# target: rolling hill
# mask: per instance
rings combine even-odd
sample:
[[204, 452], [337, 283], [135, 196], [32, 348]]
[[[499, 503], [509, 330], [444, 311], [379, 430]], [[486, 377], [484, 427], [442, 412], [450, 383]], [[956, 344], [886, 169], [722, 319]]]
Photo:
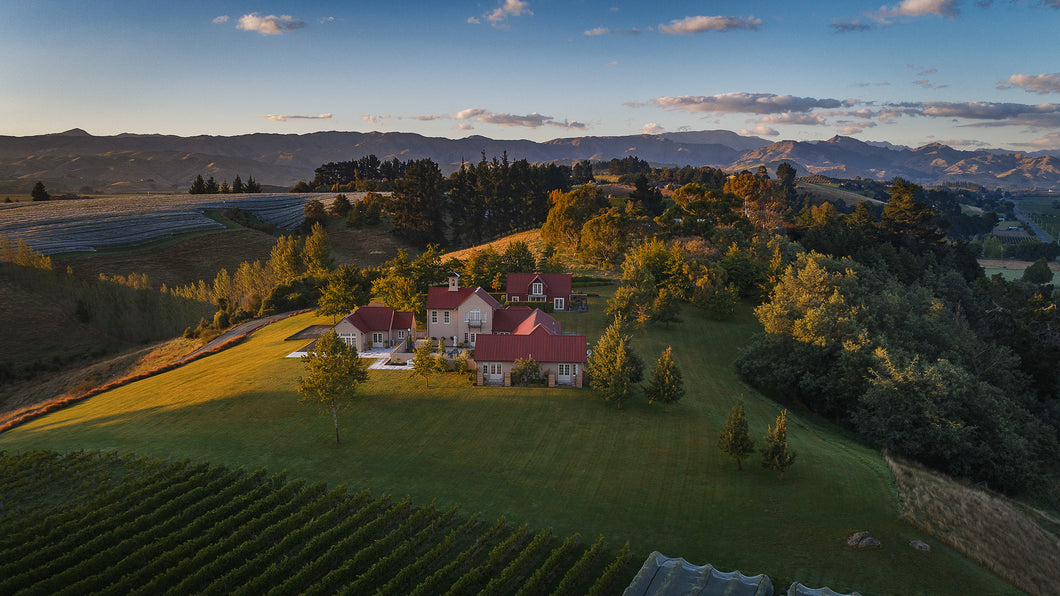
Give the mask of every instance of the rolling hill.
[[570, 163], [580, 160], [604, 161], [633, 155], [659, 166], [712, 166], [729, 170], [752, 169], [765, 163], [771, 170], [783, 160], [794, 164], [799, 172], [846, 178], [858, 177], [886, 180], [896, 176], [924, 185], [966, 180], [991, 188], [1060, 188], [1060, 160], [1051, 155], [1014, 153], [995, 150], [960, 151], [937, 143], [911, 149], [838, 136], [822, 141], [768, 141], [724, 131], [690, 131], [659, 135], [587, 136], [536, 142], [525, 140], [499, 140], [480, 136], [452, 139], [397, 132], [322, 132], [306, 134], [253, 134], [234, 136], [181, 136], [146, 134], [92, 135], [78, 128], [63, 133], [22, 137], [0, 137], [0, 192], [25, 193], [40, 179], [54, 193], [172, 192], [185, 190], [197, 174], [231, 181], [237, 174], [276, 189], [288, 188], [298, 181], [312, 179], [315, 169], [324, 163], [349, 160], [372, 154], [384, 160], [434, 159], [448, 174], [462, 164], [505, 154], [512, 160]]

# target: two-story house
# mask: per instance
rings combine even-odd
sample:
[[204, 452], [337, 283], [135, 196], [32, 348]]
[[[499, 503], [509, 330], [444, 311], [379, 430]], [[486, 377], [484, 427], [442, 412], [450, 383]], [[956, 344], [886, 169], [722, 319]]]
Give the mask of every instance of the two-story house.
[[546, 302], [552, 305], [554, 311], [562, 312], [570, 309], [572, 304], [572, 276], [568, 274], [526, 273], [508, 273], [506, 280], [506, 301], [511, 302]]
[[479, 335], [492, 333], [493, 312], [501, 308], [501, 304], [492, 296], [480, 287], [473, 288], [462, 288], [459, 284], [460, 275], [454, 272], [449, 277], [448, 287], [429, 287], [426, 300], [427, 336], [443, 342], [447, 346], [465, 345], [474, 348]]

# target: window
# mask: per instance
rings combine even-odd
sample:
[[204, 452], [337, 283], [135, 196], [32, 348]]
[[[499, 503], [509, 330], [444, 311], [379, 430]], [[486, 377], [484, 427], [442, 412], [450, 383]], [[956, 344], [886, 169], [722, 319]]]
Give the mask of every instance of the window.
[[509, 301], [513, 302], [517, 302], [520, 301], [520, 297], [517, 295], [512, 295], [509, 299]]
[[399, 330], [398, 329], [397, 334], [398, 339], [404, 339], [406, 334], [405, 330]]
[[554, 310], [559, 311], [563, 311], [565, 308], [565, 302], [564, 298], [558, 297], [554, 299]]
[[464, 343], [467, 343], [469, 339], [469, 337], [468, 333], [465, 332], [464, 335]]
[[450, 312], [448, 311], [444, 311], [443, 314], [443, 323], [448, 324], [450, 323]]
[[476, 333], [470, 333], [470, 346], [474, 346], [476, 342]]
[[558, 371], [559, 376], [569, 376], [571, 373], [569, 364], [558, 364]]
[[432, 310], [431, 313], [431, 323], [433, 324], [437, 324], [438, 322], [438, 313], [436, 310]]
[[472, 309], [469, 313], [469, 318], [470, 322], [475, 323], [480, 322], [482, 319], [481, 312], [477, 309]]
[[539, 295], [543, 294], [543, 282], [534, 282], [532, 285], [532, 293], [535, 295]]

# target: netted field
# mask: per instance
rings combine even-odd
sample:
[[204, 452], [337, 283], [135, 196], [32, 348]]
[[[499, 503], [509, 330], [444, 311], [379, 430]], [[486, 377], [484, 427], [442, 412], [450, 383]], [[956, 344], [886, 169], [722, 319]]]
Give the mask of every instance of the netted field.
[[[261, 220], [272, 223], [285, 230], [292, 230], [302, 223], [305, 204], [313, 199], [322, 200], [327, 207], [334, 195], [329, 194], [260, 194], [156, 195], [130, 196], [64, 201], [0, 204], [0, 236], [26, 240], [34, 249], [46, 255], [68, 252], [79, 252], [149, 243], [184, 233], [224, 228], [222, 224], [205, 216], [204, 211], [237, 208], [253, 213]], [[350, 193], [351, 201], [360, 198], [351, 195], [362, 193]]]

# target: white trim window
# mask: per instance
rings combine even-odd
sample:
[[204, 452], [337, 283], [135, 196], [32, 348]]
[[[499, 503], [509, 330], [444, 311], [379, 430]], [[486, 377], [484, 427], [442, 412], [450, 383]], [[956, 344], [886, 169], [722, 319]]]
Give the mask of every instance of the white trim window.
[[520, 299], [519, 295], [512, 295], [509, 299], [510, 302], [518, 302], [521, 300]]
[[401, 340], [405, 339], [406, 335], [406, 331], [404, 330], [397, 330], [397, 337], [400, 341]]
[[444, 311], [443, 314], [443, 323], [445, 324], [449, 324], [450, 322], [450, 311]]
[[532, 294], [535, 296], [539, 296], [543, 294], [543, 282], [533, 282], [532, 285]]
[[470, 332], [470, 346], [473, 347], [476, 345], [476, 333], [472, 332], [471, 334]]
[[383, 332], [372, 332], [372, 341], [374, 345], [382, 344], [384, 340]]
[[431, 323], [433, 324], [437, 324], [438, 322], [438, 311], [432, 309], [431, 314]]
[[554, 311], [561, 311], [565, 310], [565, 299], [561, 297], [555, 297], [554, 300]]

